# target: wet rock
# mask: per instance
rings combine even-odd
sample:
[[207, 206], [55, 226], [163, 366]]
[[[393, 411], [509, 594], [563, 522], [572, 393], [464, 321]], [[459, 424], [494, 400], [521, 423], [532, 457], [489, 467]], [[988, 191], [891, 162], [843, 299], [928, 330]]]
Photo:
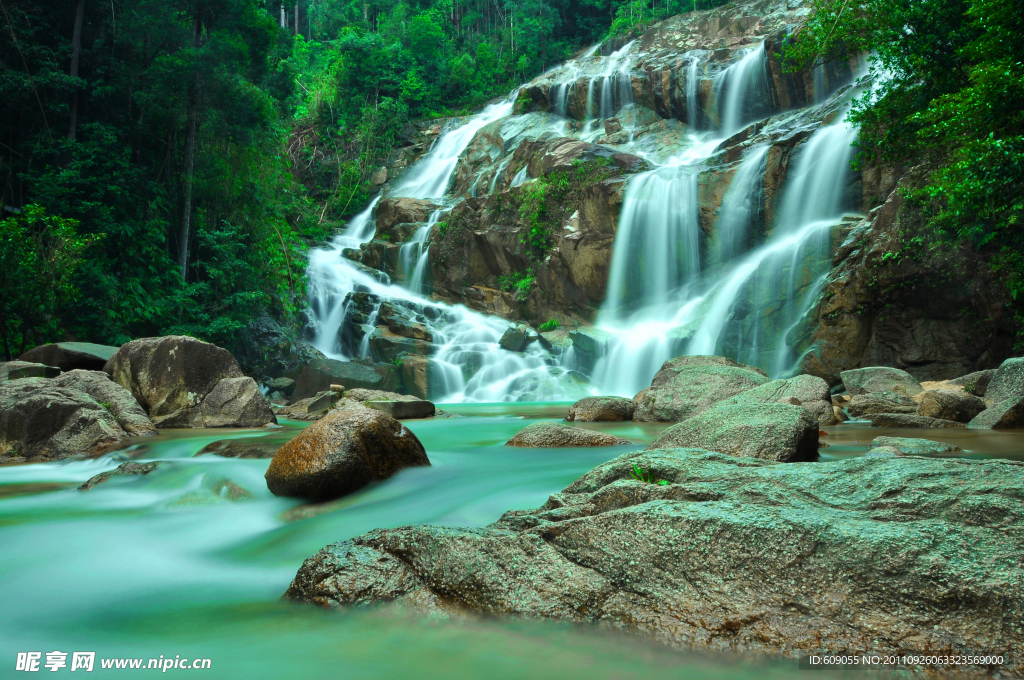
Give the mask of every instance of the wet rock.
[[653, 379], [651, 387], [636, 398], [637, 404], [633, 419], [642, 422], [680, 422], [709, 409], [719, 402], [769, 382], [763, 371], [722, 357], [712, 356], [686, 356], [667, 361]]
[[408, 353], [403, 353], [398, 356], [403, 387], [411, 395], [423, 399], [429, 399], [433, 370], [427, 357]]
[[382, 412], [397, 420], [426, 418], [433, 417], [435, 413], [435, 407], [433, 403], [425, 400], [413, 399], [405, 400], [368, 400], [363, 403], [365, 407]]
[[992, 378], [996, 373], [996, 369], [988, 369], [990, 370], [979, 371], [957, 378], [945, 382], [949, 385], [963, 388], [967, 393], [979, 397], [985, 397], [987, 388]]
[[904, 428], [963, 428], [965, 424], [954, 421], [934, 418], [912, 414], [890, 413], [872, 414], [869, 419], [873, 427]]
[[382, 166], [376, 169], [370, 176], [370, 183], [375, 186], [379, 186], [388, 181], [388, 171], [386, 167]]
[[923, 416], [961, 422], [969, 422], [986, 408], [984, 400], [959, 390], [929, 390], [919, 395], [920, 403], [918, 413]]
[[[24, 353], [19, 359], [26, 362], [40, 363], [67, 371], [78, 369], [94, 371], [102, 371], [106, 363], [117, 351], [118, 347], [78, 342], [62, 342], [38, 346]], [[41, 377], [53, 377], [51, 376], [37, 376]]]
[[503, 334], [499, 340], [499, 347], [506, 350], [516, 352], [523, 352], [529, 344], [537, 340], [539, 335], [530, 327], [523, 325], [517, 325], [507, 329]]
[[506, 442], [506, 446], [537, 448], [561, 448], [607, 446], [627, 445], [633, 442], [612, 435], [576, 427], [557, 422], [544, 421], [532, 424], [521, 430], [514, 436]]
[[269, 489], [274, 495], [307, 498], [313, 500], [327, 500], [351, 493], [372, 482], [387, 479], [405, 467], [431, 465], [419, 440], [403, 425], [386, 414], [370, 409], [355, 409], [333, 412], [307, 428], [280, 449], [274, 457], [265, 475]]
[[196, 409], [222, 378], [243, 378], [241, 370], [230, 352], [214, 345], [186, 336], [167, 336], [134, 340], [122, 346], [107, 363], [104, 369], [114, 381], [130, 391], [157, 427], [189, 427], [196, 414]]
[[[394, 603], [407, 611], [444, 616], [460, 612], [615, 626], [679, 648], [794, 657], [811, 653], [860, 654], [869, 649], [906, 650], [926, 649], [928, 654], [960, 654], [965, 649], [1017, 649], [1024, 646], [1024, 632], [1016, 624], [1024, 604], [1024, 592], [1017, 584], [1024, 534], [1011, 529], [1024, 523], [1024, 467], [1015, 462], [917, 458], [857, 458], [814, 464], [782, 464], [688, 449], [630, 452], [592, 470], [536, 510], [509, 511], [495, 524], [481, 528], [414, 526], [379, 530], [328, 546], [304, 561], [284, 597], [329, 608]], [[1002, 672], [1021, 674], [1024, 664], [1012, 654]], [[646, 483], [633, 478], [636, 468], [668, 485]]]
[[822, 379], [815, 376], [800, 375], [792, 378], [775, 380], [742, 393], [730, 399], [730, 403], [782, 403], [802, 406], [821, 425], [830, 425], [836, 422], [828, 384]]
[[0, 382], [12, 380], [17, 380], [25, 378], [53, 378], [59, 375], [61, 371], [56, 367], [35, 363], [23, 361], [0, 362]]
[[198, 452], [196, 456], [211, 454], [230, 458], [255, 459], [272, 458], [283, 443], [275, 440], [267, 440], [263, 438], [243, 438], [239, 439], [221, 440], [210, 443]]
[[253, 378], [244, 376], [236, 378], [225, 378], [219, 381], [204, 399], [197, 410], [197, 414], [192, 423], [192, 427], [261, 427], [268, 424], [277, 424], [276, 417]]
[[1024, 397], [1013, 397], [994, 404], [970, 421], [968, 427], [972, 429], [1011, 429], [1024, 428]]
[[31, 462], [62, 459], [78, 455], [95, 456], [117, 448], [127, 434], [112, 413], [81, 390], [54, 385], [50, 380], [42, 378], [25, 378], [0, 384], [0, 457], [23, 458]]
[[908, 414], [914, 414], [918, 412], [919, 404], [910, 397], [902, 393], [896, 392], [876, 392], [874, 393], [864, 393], [853, 396], [847, 407], [849, 414], [855, 417], [870, 416], [884, 413], [893, 414], [897, 413]]
[[84, 491], [90, 490], [97, 485], [106, 481], [115, 476], [134, 475], [145, 475], [155, 470], [162, 463], [159, 461], [151, 461], [153, 462], [141, 463], [127, 462], [123, 463], [115, 469], [101, 473], [91, 478], [79, 487], [79, 490]]
[[752, 402], [748, 403], [733, 403], [729, 402], [703, 412], [665, 430], [646, 450], [669, 448], [699, 448], [724, 454], [782, 462], [812, 461], [817, 459], [819, 423], [813, 416], [800, 406], [789, 404]]
[[[425, 356], [431, 354], [434, 350], [430, 342], [416, 339], [393, 333], [389, 328], [376, 327], [369, 336], [369, 347], [375, 359], [385, 365], [392, 364], [404, 353]], [[391, 385], [366, 386], [375, 389], [397, 389], [398, 384]]]
[[296, 385], [296, 381], [290, 378], [284, 377], [280, 377], [266, 381], [265, 384], [269, 390], [280, 392], [283, 396], [288, 397], [294, 393]]
[[157, 434], [156, 428], [140, 405], [130, 392], [112, 380], [105, 372], [80, 369], [73, 369], [53, 379], [52, 384], [56, 386], [80, 391], [85, 393], [109, 412], [128, 436], [148, 436]]
[[439, 207], [431, 201], [419, 199], [402, 197], [383, 197], [376, 207], [376, 223], [378, 229], [386, 231], [390, 229], [395, 225], [403, 223], [417, 223], [426, 222], [431, 213]]
[[298, 373], [288, 376], [295, 379], [296, 383], [293, 399], [298, 400], [313, 396], [320, 392], [329, 390], [331, 384], [339, 384], [347, 389], [362, 388], [393, 391], [400, 386], [400, 378], [397, 367], [392, 364], [368, 364], [352, 361], [344, 361], [329, 359], [317, 351], [317, 356], [302, 367]]
[[847, 391], [851, 396], [862, 395], [872, 393], [893, 392], [913, 396], [919, 394], [923, 389], [917, 379], [906, 372], [898, 369], [880, 366], [863, 368], [840, 372], [840, 376]]
[[588, 397], [578, 401], [571, 406], [565, 418], [567, 422], [631, 421], [635, 410], [635, 404], [632, 400], [620, 397]]
[[985, 402], [990, 405], [996, 404], [1012, 398], [1024, 397], [1024, 357], [1006, 359], [996, 371], [987, 387], [985, 394]]
[[869, 451], [892, 453], [896, 455], [921, 456], [940, 454], [954, 454], [963, 453], [962, 449], [955, 445], [925, 439], [892, 437], [881, 436], [873, 439]]

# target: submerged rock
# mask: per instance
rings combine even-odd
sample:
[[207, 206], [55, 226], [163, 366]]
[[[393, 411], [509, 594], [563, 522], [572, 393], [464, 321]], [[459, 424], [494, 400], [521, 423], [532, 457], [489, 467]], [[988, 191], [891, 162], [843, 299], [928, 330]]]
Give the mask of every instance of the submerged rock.
[[965, 427], [964, 423], [912, 414], [883, 413], [870, 416], [872, 426], [877, 427], [900, 428], [960, 428]]
[[[676, 647], [794, 657], [806, 653], [858, 654], [877, 649], [900, 653], [959, 654], [966, 650], [1010, 650], [1024, 647], [1024, 630], [1017, 626], [1024, 603], [1019, 560], [1024, 548], [1024, 533], [1008, 529], [1024, 523], [1024, 466], [1016, 462], [913, 458], [858, 458], [814, 464], [782, 464], [688, 449], [628, 453], [590, 471], [537, 510], [507, 512], [497, 523], [483, 528], [416, 526], [380, 530], [327, 546], [305, 561], [284, 596], [328, 608], [389, 602], [423, 614], [471, 613], [602, 624], [639, 632]], [[1010, 654], [1000, 671], [1014, 676], [1024, 671], [1024, 662]], [[635, 480], [635, 470], [669, 484]]]
[[920, 402], [918, 413], [923, 416], [967, 423], [980, 413], [986, 409], [985, 403], [982, 399], [958, 390], [929, 390], [919, 395]]
[[817, 458], [819, 423], [808, 411], [797, 405], [775, 403], [742, 402], [722, 404], [670, 427], [657, 439], [648, 446], [646, 450], [669, 448], [698, 448], [725, 454], [782, 462], [801, 461], [812, 461]]
[[383, 413], [372, 409], [361, 408], [332, 412], [306, 429], [282, 447], [275, 455], [265, 475], [269, 490], [275, 495], [305, 498], [313, 500], [329, 500], [354, 492], [372, 482], [387, 479], [405, 467], [431, 465], [423, 447], [414, 434], [398, 421]]
[[971, 420], [967, 426], [972, 429], [1009, 429], [1024, 428], [1024, 397], [1013, 397], [994, 404]]
[[921, 456], [939, 454], [950, 454], [963, 453], [963, 449], [955, 445], [919, 438], [906, 438], [881, 436], [874, 439], [870, 445], [869, 452], [874, 453], [891, 453], [895, 455]]
[[840, 376], [847, 391], [851, 396], [861, 395], [870, 393], [891, 392], [901, 393], [908, 396], [913, 396], [920, 393], [923, 389], [918, 380], [906, 372], [895, 368], [880, 366], [855, 369], [841, 372]]
[[538, 448], [563, 448], [628, 445], [632, 442], [609, 434], [572, 426], [558, 422], [544, 421], [532, 424], [520, 431], [506, 442], [506, 446]]
[[680, 422], [709, 409], [719, 402], [769, 382], [763, 371], [722, 357], [712, 356], [685, 356], [666, 361], [653, 379], [651, 387], [637, 395], [634, 420], [644, 422]]
[[565, 418], [569, 422], [632, 421], [635, 409], [635, 404], [633, 400], [621, 397], [588, 397], [578, 401], [571, 406]]
[[40, 363], [59, 368], [63, 371], [79, 369], [94, 371], [102, 371], [106, 363], [117, 351], [119, 347], [79, 342], [62, 342], [38, 346], [26, 352], [19, 359], [23, 361]]
[[106, 481], [115, 476], [130, 475], [145, 475], [155, 470], [160, 465], [161, 461], [154, 461], [145, 463], [127, 462], [123, 463], [115, 469], [98, 474], [91, 478], [79, 487], [79, 490], [84, 491], [90, 490], [97, 485]]
[[988, 385], [985, 394], [985, 400], [990, 406], [1014, 398], [1024, 397], [1024, 357], [1006, 359], [996, 371]]
[[363, 402], [364, 406], [387, 414], [396, 420], [429, 418], [435, 415], [435, 407], [433, 403], [425, 400], [415, 399], [394, 400], [390, 399], [371, 399]]
[[243, 439], [220, 440], [210, 443], [198, 452], [196, 456], [211, 454], [232, 458], [253, 459], [272, 458], [282, 445], [280, 441], [274, 440], [267, 440], [260, 438], [241, 438]]

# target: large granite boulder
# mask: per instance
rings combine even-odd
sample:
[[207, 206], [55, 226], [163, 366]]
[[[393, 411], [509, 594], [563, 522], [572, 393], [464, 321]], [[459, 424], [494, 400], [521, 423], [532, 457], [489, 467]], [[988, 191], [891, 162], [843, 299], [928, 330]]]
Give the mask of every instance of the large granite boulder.
[[961, 454], [965, 452], [956, 445], [919, 438], [906, 438], [881, 436], [874, 439], [869, 448], [869, 453], [875, 455], [887, 454], [901, 456], [917, 456], [940, 455]]
[[759, 369], [741, 364], [723, 357], [711, 356], [684, 356], [665, 362], [652, 381], [652, 385], [636, 397], [634, 420], [642, 422], [680, 422], [709, 409], [719, 402], [769, 382], [767, 376]]
[[80, 369], [73, 369], [49, 381], [52, 385], [83, 392], [106, 409], [115, 419], [128, 436], [148, 436], [157, 434], [157, 430], [145, 412], [130, 392], [112, 380], [105, 372]]
[[106, 362], [117, 352], [118, 347], [79, 342], [62, 342], [38, 346], [21, 355], [20, 361], [39, 363], [59, 368], [63, 371], [79, 369], [95, 371], [102, 371]]
[[[1024, 648], [1024, 630], [1019, 623], [1024, 604], [1020, 559], [1024, 546], [1024, 492], [1024, 466], [1017, 462], [927, 458], [863, 457], [815, 464], [782, 464], [685, 448], [628, 453], [590, 471], [537, 510], [511, 511], [489, 527], [468, 529], [418, 525], [377, 531], [329, 545], [303, 562], [284, 597], [325, 607], [393, 603], [407, 611], [444, 617], [459, 612], [605, 625], [639, 633], [679, 648], [788, 657], [817, 653], [860, 655], [864, 653], [959, 655], [966, 650], [993, 653]], [[999, 670], [1008, 677], [1024, 674], [1024, 658], [1009, 653]], [[638, 468], [644, 477], [668, 483], [649, 483], [636, 479]], [[991, 670], [973, 667], [980, 677]]]
[[51, 380], [43, 378], [26, 378], [0, 384], [0, 462], [25, 461], [32, 462], [58, 460], [78, 455], [96, 456], [118, 447], [127, 433], [119, 424], [114, 414], [82, 390], [55, 385]]
[[728, 400], [729, 403], [782, 403], [802, 406], [821, 425], [831, 425], [837, 421], [834, 411], [828, 384], [821, 378], [809, 375], [799, 375], [792, 378], [775, 380], [744, 392]]
[[394, 226], [400, 224], [426, 222], [432, 212], [440, 207], [429, 200], [404, 197], [385, 197], [380, 200], [376, 209], [376, 221], [377, 229], [382, 233], [386, 233]]
[[889, 367], [880, 366], [855, 369], [841, 372], [840, 376], [847, 391], [852, 396], [872, 393], [887, 392], [896, 392], [911, 396], [918, 394], [924, 390], [918, 380], [905, 371]]
[[563, 448], [628, 445], [632, 442], [609, 434], [572, 426], [563, 423], [547, 421], [542, 421], [530, 425], [520, 431], [506, 442], [506, 446], [537, 448]]
[[919, 403], [918, 413], [923, 416], [961, 422], [969, 422], [986, 408], [985, 402], [980, 398], [959, 390], [942, 389], [944, 390], [928, 390], [918, 395]]
[[670, 427], [648, 446], [647, 450], [667, 448], [699, 448], [731, 455], [783, 462], [812, 461], [817, 458], [819, 423], [808, 411], [799, 406], [790, 404], [753, 402], [737, 403], [730, 402], [718, 406]]
[[633, 400], [621, 397], [588, 397], [578, 401], [571, 406], [565, 418], [566, 422], [632, 421], [635, 409], [635, 404]]
[[994, 404], [980, 413], [968, 423], [968, 428], [975, 429], [1013, 429], [1024, 428], [1024, 397], [1012, 397]]
[[900, 428], [964, 428], [965, 424], [955, 421], [928, 417], [915, 414], [901, 413], [882, 413], [870, 415], [869, 419], [873, 427]]
[[981, 397], [985, 397], [987, 388], [996, 372], [996, 368], [975, 372], [953, 379], [945, 381], [947, 385], [963, 388], [966, 393]]
[[17, 380], [25, 378], [52, 378], [58, 376], [61, 372], [59, 368], [38, 363], [17, 360], [8, 362], [0, 362], [0, 382], [12, 380]]
[[214, 345], [186, 336], [166, 336], [134, 340], [122, 346], [107, 363], [104, 370], [119, 384], [129, 390], [144, 409], [157, 427], [190, 427], [197, 408], [222, 378], [243, 378], [242, 371], [230, 352]]
[[[331, 385], [340, 385], [347, 389], [362, 388], [395, 392], [399, 388], [401, 381], [398, 367], [392, 364], [378, 364], [368, 365], [364, 363], [331, 359], [317, 352], [317, 356], [290, 376], [297, 381], [292, 398], [296, 400], [312, 397], [318, 393], [329, 390]], [[408, 340], [414, 343], [423, 341]]]
[[996, 371], [988, 385], [985, 394], [985, 402], [991, 406], [1009, 399], [1024, 397], [1024, 357], [1017, 357], [1005, 360]]
[[254, 379], [246, 376], [221, 379], [205, 397], [197, 409], [191, 423], [191, 427], [259, 427], [277, 423], [277, 419]]
[[847, 406], [848, 413], [854, 417], [871, 416], [884, 413], [917, 414], [920, 405], [912, 398], [900, 392], [874, 392], [858, 394], [853, 396]]
[[354, 492], [372, 482], [385, 480], [406, 467], [431, 465], [423, 446], [412, 432], [396, 420], [382, 412], [365, 408], [335, 411], [311, 425], [282, 447], [273, 458], [265, 475], [269, 490], [275, 495], [297, 497], [318, 501], [333, 499]]

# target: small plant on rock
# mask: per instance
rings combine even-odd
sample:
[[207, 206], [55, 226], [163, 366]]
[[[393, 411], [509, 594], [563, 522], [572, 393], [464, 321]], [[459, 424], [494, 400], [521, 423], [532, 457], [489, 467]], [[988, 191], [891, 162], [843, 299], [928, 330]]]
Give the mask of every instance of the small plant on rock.
[[542, 324], [539, 328], [540, 332], [547, 332], [557, 330], [560, 325], [556, 319], [552, 319]]
[[652, 472], [639, 467], [634, 463], [632, 467], [631, 477], [636, 480], [647, 483], [659, 485], [667, 485], [670, 483], [666, 480], [657, 480]]

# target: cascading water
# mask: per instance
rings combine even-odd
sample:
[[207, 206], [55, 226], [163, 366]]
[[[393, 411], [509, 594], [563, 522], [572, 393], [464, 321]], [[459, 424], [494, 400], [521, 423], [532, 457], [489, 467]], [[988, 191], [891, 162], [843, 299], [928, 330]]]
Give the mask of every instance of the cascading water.
[[732, 65], [719, 74], [714, 83], [715, 104], [718, 114], [720, 132], [722, 137], [728, 137], [741, 130], [744, 125], [768, 114], [770, 100], [768, 95], [767, 60], [763, 42], [755, 48], [751, 50], [738, 62]]
[[399, 248], [399, 254], [401, 269], [407, 289], [415, 293], [423, 294], [423, 276], [429, 260], [428, 253], [429, 246], [427, 240], [433, 227], [438, 223], [443, 210], [439, 209], [432, 212], [426, 224], [418, 228], [411, 238]]
[[760, 210], [763, 193], [763, 185], [759, 180], [764, 176], [765, 162], [770, 147], [766, 144], [749, 151], [738, 168], [729, 189], [724, 196], [715, 230], [714, 259], [715, 264], [723, 264], [745, 251], [753, 220]]

